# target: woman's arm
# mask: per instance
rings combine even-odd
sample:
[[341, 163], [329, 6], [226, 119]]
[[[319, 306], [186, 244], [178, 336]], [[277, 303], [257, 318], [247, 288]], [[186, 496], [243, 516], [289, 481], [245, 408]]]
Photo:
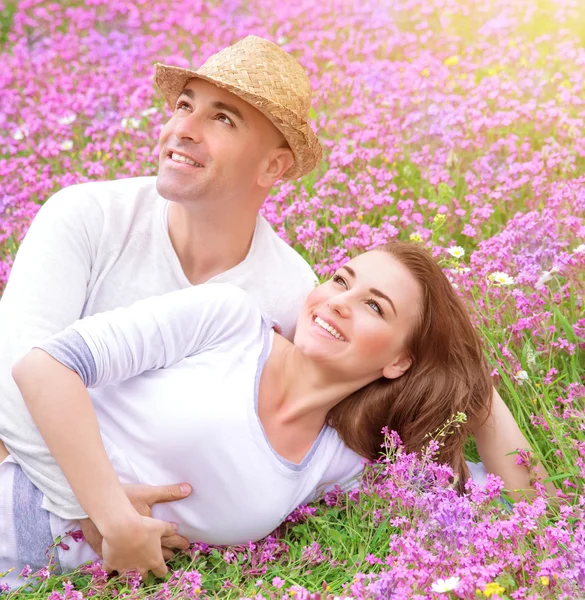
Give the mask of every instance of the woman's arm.
[[[491, 411], [486, 421], [474, 430], [474, 436], [481, 459], [487, 471], [500, 476], [512, 498], [517, 499], [522, 498], [524, 491], [530, 493], [531, 489], [529, 473], [525, 467], [516, 464], [516, 455], [512, 454], [518, 449], [530, 449], [530, 445], [521, 431], [512, 414], [496, 390], [494, 389]], [[549, 476], [542, 465], [538, 464], [537, 471], [543, 480]], [[550, 483], [544, 483], [549, 494], [555, 495], [555, 486]]]
[[174, 534], [175, 529], [172, 524], [140, 516], [129, 501], [105, 452], [96, 417], [88, 393], [79, 376], [40, 349], [33, 349], [13, 367], [12, 375], [39, 430], [53, 456], [65, 475], [81, 505], [98, 528], [104, 539], [103, 545], [104, 567], [107, 571], [115, 570], [121, 573], [136, 568], [144, 577], [150, 569], [159, 577], [167, 573], [161, 549], [161, 537]]

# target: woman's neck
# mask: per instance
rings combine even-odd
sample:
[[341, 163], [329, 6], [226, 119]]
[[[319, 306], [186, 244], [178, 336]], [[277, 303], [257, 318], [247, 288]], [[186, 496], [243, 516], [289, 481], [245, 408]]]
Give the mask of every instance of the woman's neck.
[[312, 429], [320, 429], [325, 422], [329, 410], [352, 393], [367, 383], [343, 379], [340, 373], [328, 369], [313, 361], [305, 355], [293, 344], [278, 334], [274, 334], [273, 345], [262, 374], [260, 389], [259, 405], [282, 424], [302, 424]]

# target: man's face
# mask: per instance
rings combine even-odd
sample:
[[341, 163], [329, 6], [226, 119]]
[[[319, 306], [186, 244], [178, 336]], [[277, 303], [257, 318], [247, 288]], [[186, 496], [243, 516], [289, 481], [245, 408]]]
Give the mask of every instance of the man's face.
[[246, 198], [258, 185], [259, 178], [266, 168], [274, 152], [282, 143], [283, 137], [267, 118], [249, 104], [238, 97], [204, 80], [192, 79], [187, 85], [179, 97], [172, 117], [162, 129], [159, 144], [160, 149], [157, 188], [160, 195], [172, 201], [185, 202], [196, 200], [208, 200], [218, 202], [231, 198]]

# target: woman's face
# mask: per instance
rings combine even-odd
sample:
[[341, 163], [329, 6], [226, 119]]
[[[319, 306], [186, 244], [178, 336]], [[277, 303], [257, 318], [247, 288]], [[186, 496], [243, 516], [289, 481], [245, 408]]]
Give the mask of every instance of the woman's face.
[[360, 381], [372, 381], [382, 376], [389, 378], [399, 377], [409, 368], [410, 361], [405, 345], [421, 313], [422, 300], [420, 286], [405, 266], [387, 252], [374, 250], [358, 256], [339, 269], [330, 280], [314, 289], [308, 296], [298, 321], [294, 340], [296, 345], [304, 354], [334, 371], [339, 378]]

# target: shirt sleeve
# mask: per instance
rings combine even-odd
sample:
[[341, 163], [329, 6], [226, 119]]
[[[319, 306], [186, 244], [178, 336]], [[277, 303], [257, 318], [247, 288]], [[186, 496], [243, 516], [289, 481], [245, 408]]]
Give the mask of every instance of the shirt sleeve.
[[11, 376], [12, 365], [28, 350], [45, 338], [63, 329], [80, 317], [85, 303], [92, 263], [96, 254], [103, 225], [103, 212], [93, 198], [80, 191], [79, 185], [57, 192], [40, 208], [17, 252], [10, 276], [0, 303], [0, 436], [29, 479], [42, 491], [46, 498], [54, 499], [62, 509], [60, 515], [76, 518], [84, 515], [64, 476], [52, 457], [34, 423]]
[[91, 316], [78, 321], [62, 332], [50, 338], [38, 346], [79, 374], [87, 387], [95, 387], [118, 383], [149, 370], [166, 368], [185, 358], [232, 342], [250, 331], [260, 331], [263, 316], [251, 297], [244, 291], [230, 284], [211, 284], [184, 289], [139, 301], [129, 307], [121, 308]]

